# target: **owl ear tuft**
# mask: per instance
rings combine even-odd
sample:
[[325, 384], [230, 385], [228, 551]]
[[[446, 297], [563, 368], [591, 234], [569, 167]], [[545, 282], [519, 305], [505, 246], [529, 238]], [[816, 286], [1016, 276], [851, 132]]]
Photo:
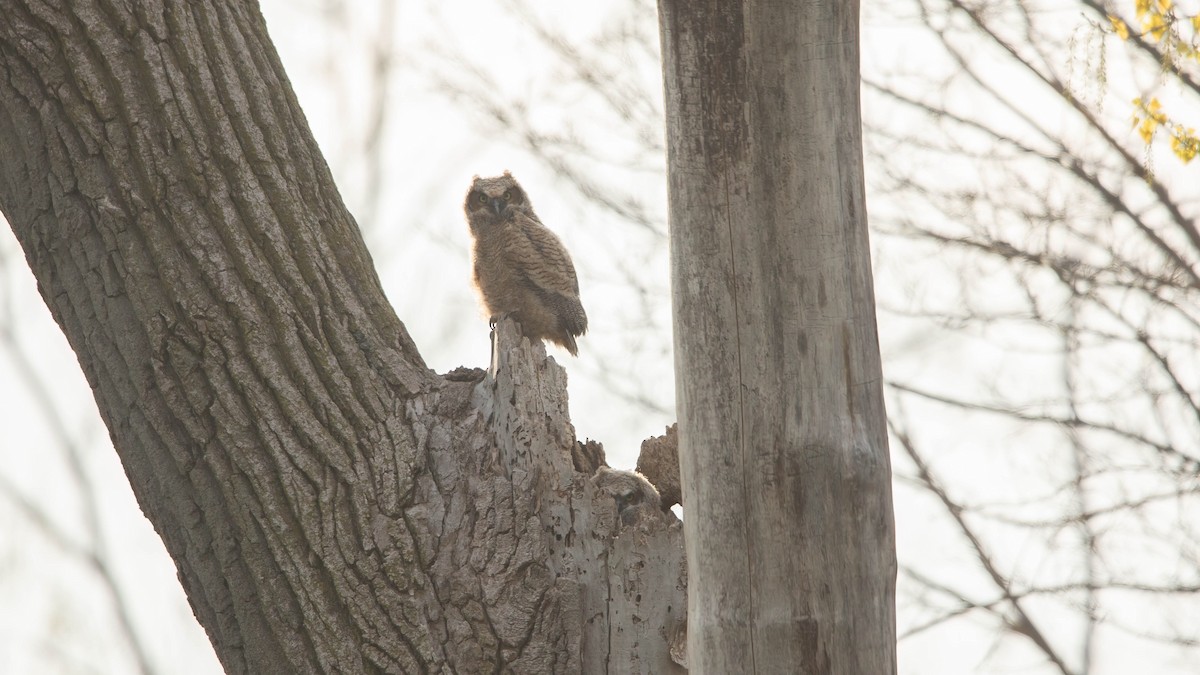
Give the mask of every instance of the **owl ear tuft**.
[[512, 178], [512, 175], [510, 171], [506, 169], [503, 173], [503, 176], [510, 178]]

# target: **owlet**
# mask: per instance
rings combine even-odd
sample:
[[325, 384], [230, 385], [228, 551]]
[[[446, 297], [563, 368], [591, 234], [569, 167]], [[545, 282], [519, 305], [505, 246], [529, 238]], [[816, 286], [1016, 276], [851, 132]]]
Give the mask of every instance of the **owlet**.
[[524, 335], [532, 339], [545, 339], [563, 346], [573, 355], [577, 355], [576, 337], [586, 333], [587, 318], [580, 301], [577, 277], [570, 256], [557, 236], [541, 223], [519, 183], [506, 171], [502, 176], [490, 178], [475, 177], [464, 205], [473, 240], [473, 279], [493, 320], [507, 314], [518, 320]]

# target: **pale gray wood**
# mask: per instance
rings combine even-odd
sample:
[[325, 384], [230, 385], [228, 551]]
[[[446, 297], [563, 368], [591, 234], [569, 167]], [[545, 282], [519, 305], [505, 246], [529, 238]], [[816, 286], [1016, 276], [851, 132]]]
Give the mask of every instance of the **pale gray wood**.
[[[476, 389], [475, 407], [490, 423], [500, 468], [513, 476], [514, 489], [541, 504], [537, 517], [547, 536], [542, 540], [547, 548], [533, 557], [546, 562], [551, 577], [559, 583], [547, 597], [576, 609], [582, 620], [578, 637], [580, 660], [566, 662], [566, 668], [542, 672], [628, 673], [665, 674], [684, 672], [670, 658], [668, 639], [673, 629], [686, 615], [686, 584], [682, 526], [672, 514], [660, 514], [631, 525], [622, 523], [615, 501], [596, 490], [593, 481], [573, 469], [570, 448], [576, 441], [567, 413], [565, 372], [551, 360], [546, 360], [543, 346], [520, 338], [514, 323], [505, 319], [497, 327], [497, 344], [488, 376]], [[540, 672], [531, 666], [520, 672]]]
[[895, 673], [894, 541], [889, 464], [864, 201], [859, 102], [857, 2], [659, 1], [667, 112], [672, 278], [681, 466], [689, 572], [688, 656], [693, 673]]
[[429, 371], [383, 294], [357, 227], [341, 202], [253, 3], [12, 1], [5, 4], [0, 34], [0, 206], [24, 250], [44, 298], [77, 355], [139, 503], [175, 562], [192, 606], [228, 673], [475, 673], [675, 673], [667, 643], [684, 611], [682, 530], [666, 516], [625, 524], [613, 498], [571, 467], [575, 436], [568, 416], [565, 372], [507, 322], [499, 324], [494, 370], [441, 377]]

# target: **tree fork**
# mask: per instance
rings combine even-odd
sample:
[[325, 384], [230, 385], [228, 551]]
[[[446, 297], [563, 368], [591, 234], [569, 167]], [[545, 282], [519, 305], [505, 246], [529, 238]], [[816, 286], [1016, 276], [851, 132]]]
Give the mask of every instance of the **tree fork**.
[[616, 501], [571, 465], [576, 440], [566, 410], [565, 375], [540, 346], [521, 339], [511, 321], [498, 325], [497, 365], [490, 375], [442, 378], [428, 370], [384, 295], [357, 227], [341, 201], [253, 2], [11, 1], [0, 22], [0, 206], [21, 244], [45, 300], [79, 359], [139, 503], [172, 555], [189, 600], [227, 672], [615, 672], [678, 673], [667, 648], [684, 608], [681, 527], [668, 516], [624, 525]]

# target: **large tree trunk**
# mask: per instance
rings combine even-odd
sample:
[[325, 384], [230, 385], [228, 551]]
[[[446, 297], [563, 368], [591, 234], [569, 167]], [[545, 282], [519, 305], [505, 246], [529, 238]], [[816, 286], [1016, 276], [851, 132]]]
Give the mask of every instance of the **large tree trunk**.
[[894, 544], [889, 465], [864, 202], [859, 101], [857, 2], [660, 1], [667, 117], [677, 395], [689, 581], [689, 659], [695, 672], [889, 673], [895, 671]]
[[24, 249], [46, 301], [78, 357], [140, 504], [178, 566], [182, 583], [226, 670], [233, 673], [314, 672], [672, 672], [666, 641], [684, 607], [681, 529], [667, 514], [628, 517], [626, 496], [574, 469], [563, 372], [504, 322], [490, 373], [443, 379], [427, 369], [383, 294], [360, 235], [337, 193], [252, 2], [26, 1], [11, 0], [0, 17], [0, 206]]

